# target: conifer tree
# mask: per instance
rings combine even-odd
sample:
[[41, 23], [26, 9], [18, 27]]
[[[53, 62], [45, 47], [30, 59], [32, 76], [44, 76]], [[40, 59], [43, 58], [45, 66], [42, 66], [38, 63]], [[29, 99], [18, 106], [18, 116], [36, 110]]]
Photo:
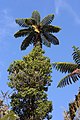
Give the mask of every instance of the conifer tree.
[[44, 51], [39, 47], [41, 46], [36, 46], [38, 47], [34, 47], [34, 49], [27, 55], [23, 57], [23, 60], [18, 60], [13, 62], [10, 66], [8, 70], [9, 72], [9, 80], [10, 80], [8, 84], [14, 91], [14, 92], [11, 96], [11, 103], [12, 109], [20, 118], [20, 120], [42, 120], [46, 118], [48, 120], [52, 119], [51, 118], [51, 115], [48, 114], [52, 111], [52, 102], [48, 100], [46, 92], [48, 90], [48, 86], [52, 85], [51, 84], [51, 75], [50, 75], [52, 71], [51, 65], [50, 63], [50, 59], [44, 56], [43, 57]]

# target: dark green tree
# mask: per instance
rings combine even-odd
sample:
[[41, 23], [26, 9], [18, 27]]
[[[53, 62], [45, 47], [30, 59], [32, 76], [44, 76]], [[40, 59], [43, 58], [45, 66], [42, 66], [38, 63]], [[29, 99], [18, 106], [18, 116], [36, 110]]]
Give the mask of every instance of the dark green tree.
[[58, 87], [63, 87], [67, 85], [72, 84], [72, 81], [75, 82], [80, 78], [80, 49], [74, 46], [73, 47], [73, 51], [74, 51], [72, 55], [73, 55], [73, 59], [75, 62], [76, 63], [62, 62], [56, 62], [52, 64], [54, 68], [55, 68], [61, 72], [63, 73], [64, 71], [64, 73], [68, 72], [69, 74], [62, 79], [60, 81], [58, 85]]
[[40, 20], [40, 15], [38, 11], [33, 11], [32, 16], [31, 18], [20, 19], [16, 19], [16, 23], [20, 25], [22, 27], [23, 27], [25, 28], [18, 31], [18, 32], [14, 34], [15, 37], [18, 38], [16, 37], [21, 37], [22, 35], [22, 37], [26, 36], [26, 37], [23, 41], [21, 45], [21, 50], [25, 50], [29, 45], [33, 43], [34, 47], [35, 46], [39, 44], [42, 49], [42, 43], [48, 47], [52, 46], [51, 45], [51, 43], [55, 45], [58, 45], [59, 44], [59, 40], [51, 33], [55, 33], [58, 32], [62, 29], [61, 28], [57, 26], [53, 26], [49, 24], [52, 22], [52, 21], [54, 17], [54, 16], [55, 15], [51, 14], [47, 16], [41, 21]]
[[48, 90], [48, 86], [50, 86], [52, 81], [51, 79], [51, 75], [50, 75], [52, 71], [51, 65], [50, 63], [50, 59], [44, 56], [43, 57], [44, 51], [39, 47], [41, 46], [36, 46], [32, 51], [29, 55], [23, 57], [23, 60], [14, 61], [10, 66], [8, 70], [9, 74], [9, 81], [8, 85], [14, 90], [13, 94], [11, 96], [11, 103], [12, 109], [20, 118], [20, 120], [41, 120], [45, 119], [49, 120], [51, 119], [51, 115], [48, 114], [52, 111], [52, 102], [48, 100], [46, 92]]

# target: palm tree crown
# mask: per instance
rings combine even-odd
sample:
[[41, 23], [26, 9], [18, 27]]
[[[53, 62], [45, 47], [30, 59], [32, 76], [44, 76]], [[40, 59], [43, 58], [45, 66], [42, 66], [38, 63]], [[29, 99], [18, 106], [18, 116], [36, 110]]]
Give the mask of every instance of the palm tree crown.
[[76, 63], [62, 62], [56, 62], [52, 64], [54, 68], [55, 68], [61, 72], [63, 73], [64, 71], [64, 73], [68, 72], [69, 74], [62, 79], [60, 81], [58, 85], [58, 87], [63, 87], [67, 85], [72, 84], [72, 81], [75, 82], [80, 78], [80, 49], [75, 47], [74, 45], [73, 47], [74, 51], [72, 55], [73, 55], [73, 59], [75, 62]]
[[31, 18], [20, 19], [16, 19], [16, 23], [20, 25], [22, 27], [24, 27], [24, 29], [22, 29], [15, 33], [14, 35], [17, 39], [17, 37], [21, 37], [22, 35], [22, 37], [26, 36], [26, 37], [23, 41], [21, 45], [21, 50], [25, 50], [29, 45], [30, 44], [34, 43], [32, 44], [35, 46], [39, 44], [41, 47], [42, 49], [42, 43], [48, 47], [52, 46], [51, 45], [51, 43], [55, 45], [58, 45], [59, 44], [59, 40], [51, 33], [55, 33], [58, 32], [62, 29], [61, 28], [57, 26], [53, 26], [49, 24], [52, 22], [52, 21], [54, 17], [54, 16], [55, 15], [51, 14], [47, 16], [40, 22], [40, 15], [38, 11], [33, 11], [32, 16]]

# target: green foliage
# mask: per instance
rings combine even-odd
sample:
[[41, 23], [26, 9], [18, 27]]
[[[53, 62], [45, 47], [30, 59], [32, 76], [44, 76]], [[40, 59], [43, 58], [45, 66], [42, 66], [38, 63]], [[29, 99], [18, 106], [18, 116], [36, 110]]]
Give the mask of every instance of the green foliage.
[[12, 111], [7, 111], [9, 112], [5, 115], [4, 116], [4, 117], [0, 119], [1, 120], [19, 120], [19, 117]]
[[26, 87], [32, 87], [36, 88], [40, 90], [44, 90], [42, 89], [46, 90], [51, 83], [51, 78], [50, 73], [52, 72], [51, 68], [52, 70], [49, 58], [43, 56], [44, 51], [40, 50], [42, 49], [38, 47], [35, 48], [34, 48], [32, 52], [28, 55], [23, 57], [23, 60], [14, 61], [10, 66], [8, 70], [10, 75], [9, 77], [10, 81], [9, 83], [10, 87], [13, 87], [11, 88], [15, 87], [17, 89], [21, 89], [21, 87], [19, 86]]
[[77, 49], [74, 45], [73, 48], [74, 51], [72, 55], [73, 55], [73, 60], [78, 64], [80, 64], [80, 50], [78, 46]]
[[29, 54], [29, 55], [23, 57], [23, 60], [18, 60], [13, 62], [10, 66], [8, 70], [9, 74], [9, 80], [10, 80], [8, 84], [9, 86], [10, 87], [14, 89], [14, 93], [11, 96], [11, 102], [12, 110], [19, 116], [21, 120], [42, 120], [46, 118], [49, 120], [50, 116], [49, 117], [49, 112], [53, 111], [52, 110], [52, 102], [47, 100], [47, 94], [44, 92], [48, 90], [48, 86], [50, 86], [52, 81], [51, 79], [51, 75], [50, 75], [52, 71], [52, 68], [50, 63], [50, 59], [44, 56], [43, 57], [44, 52], [38, 45], [37, 47], [33, 47], [35, 48]]
[[70, 73], [74, 71], [78, 66], [77, 64], [66, 62], [55, 62], [54, 64], [53, 62], [53, 67], [57, 68], [55, 69], [58, 70], [63, 73], [63, 72], [66, 73]]
[[77, 49], [74, 45], [73, 47], [73, 51], [74, 51], [72, 55], [73, 55], [73, 59], [75, 62], [76, 63], [62, 62], [56, 62], [52, 64], [54, 68], [55, 68], [61, 72], [63, 73], [64, 71], [64, 73], [68, 72], [69, 74], [62, 79], [60, 81], [58, 85], [58, 87], [63, 87], [67, 85], [72, 84], [72, 81], [75, 82], [80, 78], [80, 51], [78, 47]]
[[38, 91], [35, 89], [31, 88], [27, 88], [25, 92], [25, 89], [24, 92], [22, 91], [16, 93], [16, 91], [11, 97], [11, 101], [12, 99], [11, 104], [12, 108], [15, 113], [19, 115], [17, 116], [19, 116], [21, 120], [25, 120], [27, 119], [25, 118], [30, 119], [33, 117], [33, 120], [42, 120], [46, 118], [46, 116], [50, 116], [48, 115], [52, 110], [52, 102], [47, 100], [47, 94], [42, 91]]
[[20, 120], [18, 116], [12, 111], [9, 110], [9, 106], [8, 102], [9, 96], [8, 91], [4, 93], [1, 89], [1, 92], [0, 99], [1, 97], [0, 102], [0, 120]]
[[61, 28], [57, 26], [53, 26], [49, 24], [52, 22], [52, 21], [54, 17], [54, 16], [55, 15], [51, 14], [47, 16], [40, 22], [40, 16], [39, 12], [35, 10], [34, 12], [33, 10], [32, 17], [30, 18], [25, 18], [23, 19], [19, 18], [21, 19], [16, 19], [16, 23], [20, 25], [22, 27], [26, 27], [26, 29], [19, 30], [19, 31], [14, 34], [15, 37], [18, 38], [16, 37], [21, 37], [22, 35], [22, 37], [26, 36], [26, 37], [23, 41], [21, 45], [21, 50], [25, 50], [29, 45], [30, 44], [34, 43], [32, 44], [35, 46], [37, 46], [38, 43], [42, 49], [42, 43], [48, 47], [52, 46], [51, 45], [51, 43], [55, 45], [58, 45], [59, 43], [59, 41], [52, 33], [56, 32], [55, 33], [60, 31], [61, 29]]
[[47, 32], [56, 33], [60, 31], [61, 29], [61, 28], [57, 26], [47, 25], [48, 26], [43, 26], [43, 29]]
[[35, 10], [34, 12], [33, 10], [32, 17], [37, 23], [38, 25], [40, 22], [40, 16], [39, 12]]
[[51, 14], [47, 16], [41, 21], [40, 25], [41, 24], [43, 26], [45, 26], [51, 23], [54, 17], [54, 16], [55, 15]]

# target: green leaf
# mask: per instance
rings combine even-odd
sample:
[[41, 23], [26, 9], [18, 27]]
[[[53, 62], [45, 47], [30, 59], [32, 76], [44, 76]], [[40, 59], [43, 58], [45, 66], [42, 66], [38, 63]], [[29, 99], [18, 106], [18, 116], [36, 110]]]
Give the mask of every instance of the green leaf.
[[18, 24], [22, 27], [28, 27], [28, 26], [25, 22], [26, 19], [23, 19], [19, 18], [15, 20], [17, 24]]
[[48, 41], [55, 45], [59, 45], [59, 40], [53, 35], [49, 33], [44, 32], [43, 34]]
[[27, 35], [31, 32], [31, 29], [29, 27], [28, 29], [24, 29], [20, 30], [14, 34], [15, 38], [23, 36], [21, 37], [23, 37]]
[[38, 25], [40, 22], [40, 16], [39, 12], [35, 10], [34, 12], [33, 10], [32, 16], [33, 20], [34, 18], [37, 23]]
[[64, 78], [59, 81], [61, 82], [59, 82], [57, 87], [65, 87], [67, 85], [72, 84], [73, 81], [74, 83], [79, 80], [78, 77], [80, 78], [80, 74], [68, 74], [68, 75], [64, 77]]
[[25, 50], [29, 45], [30, 44], [31, 44], [33, 37], [34, 39], [34, 34], [32, 33], [30, 33], [29, 36], [24, 39], [21, 45], [21, 50]]
[[31, 18], [27, 18], [26, 17], [25, 22], [28, 26], [36, 25], [38, 23], [34, 20], [36, 19]]
[[28, 27], [32, 25], [35, 25], [36, 23], [36, 21], [32, 18], [25, 18], [23, 19], [16, 19], [16, 23], [20, 25], [22, 27]]
[[60, 31], [61, 29], [61, 28], [57, 26], [47, 25], [45, 26], [43, 26], [43, 30], [47, 32], [56, 33]]
[[19, 120], [19, 118], [13, 111], [9, 111], [9, 113], [5, 115], [4, 116], [4, 117], [0, 119], [1, 120]]
[[52, 64], [53, 68], [56, 68], [54, 69], [58, 70], [63, 73], [63, 72], [67, 73], [66, 72], [70, 73], [74, 71], [78, 66], [79, 65], [67, 62], [56, 62]]
[[55, 15], [51, 14], [47, 16], [41, 21], [40, 25], [41, 23], [41, 26], [47, 25], [51, 23], [54, 18], [54, 16]]
[[49, 42], [43, 34], [41, 34], [41, 38], [44, 45], [48, 47], [51, 47], [51, 42]]
[[[73, 49], [74, 51], [72, 55], [73, 55], [73, 59], [76, 63], [80, 65], [80, 51], [78, 47], [73, 46]], [[80, 67], [80, 66], [79, 65], [79, 67]]]

